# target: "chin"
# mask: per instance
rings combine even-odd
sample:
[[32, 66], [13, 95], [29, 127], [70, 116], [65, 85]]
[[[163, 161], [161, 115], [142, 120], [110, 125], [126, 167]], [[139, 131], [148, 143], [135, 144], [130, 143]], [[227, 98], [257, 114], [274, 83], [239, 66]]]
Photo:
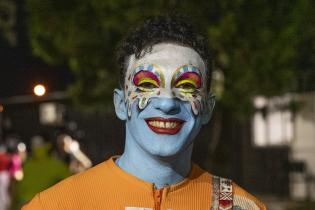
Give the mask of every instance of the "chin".
[[178, 155], [179, 153], [180, 155], [181, 147], [177, 147], [173, 148], [174, 147], [169, 147], [167, 148], [157, 148], [159, 149], [153, 148], [146, 148], [147, 151], [152, 155], [159, 157], [173, 157]]

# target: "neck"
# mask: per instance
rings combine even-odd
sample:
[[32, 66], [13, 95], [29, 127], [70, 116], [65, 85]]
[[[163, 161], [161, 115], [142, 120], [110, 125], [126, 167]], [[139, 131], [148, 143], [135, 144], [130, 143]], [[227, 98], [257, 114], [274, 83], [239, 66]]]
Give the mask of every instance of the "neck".
[[120, 158], [116, 160], [116, 164], [125, 171], [143, 180], [154, 184], [157, 189], [161, 188], [167, 185], [175, 184], [183, 180], [189, 174], [191, 167], [191, 157], [193, 145], [190, 145], [186, 150], [181, 152], [181, 153], [171, 157], [160, 157], [149, 153], [141, 148], [136, 142], [133, 137], [126, 128], [126, 141], [125, 148], [124, 152]]

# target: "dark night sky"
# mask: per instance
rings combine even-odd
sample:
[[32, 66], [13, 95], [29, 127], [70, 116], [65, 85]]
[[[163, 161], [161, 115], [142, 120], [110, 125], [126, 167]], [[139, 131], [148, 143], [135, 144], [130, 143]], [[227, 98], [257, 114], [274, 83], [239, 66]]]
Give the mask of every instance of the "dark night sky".
[[39, 82], [46, 84], [49, 91], [65, 90], [67, 85], [69, 85], [73, 79], [71, 72], [65, 67], [53, 67], [46, 64], [38, 58], [36, 58], [32, 55], [27, 35], [27, 30], [25, 22], [25, 12], [23, 8], [22, 1], [17, 1], [17, 21], [15, 30], [17, 34], [17, 47], [10, 47], [2, 36], [1, 28], [0, 31], [0, 98], [17, 95], [31, 94], [32, 92], [33, 85]]
[[0, 52], [0, 96], [1, 98], [15, 95], [28, 94], [32, 93], [32, 89], [35, 83], [42, 83], [46, 85], [49, 91], [65, 90], [67, 85], [73, 81], [73, 77], [70, 71], [65, 67], [52, 67], [46, 64], [38, 58], [34, 58], [29, 52], [25, 52], [25, 50], [16, 48], [14, 49], [10, 49], [1, 47]]

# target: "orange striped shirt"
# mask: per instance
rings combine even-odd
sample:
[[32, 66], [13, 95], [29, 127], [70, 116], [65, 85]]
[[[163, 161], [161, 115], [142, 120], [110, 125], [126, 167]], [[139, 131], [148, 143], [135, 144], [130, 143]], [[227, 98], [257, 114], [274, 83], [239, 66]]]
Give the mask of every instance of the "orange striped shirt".
[[[120, 169], [114, 162], [114, 157], [86, 171], [68, 178], [64, 180], [52, 187], [38, 194], [27, 204], [21, 210], [104, 210], [108, 209], [113, 210], [204, 210], [210, 210], [212, 199], [212, 176], [194, 164], [188, 177], [178, 184], [167, 186], [161, 189], [155, 189], [153, 184], [144, 181]], [[234, 196], [234, 205], [238, 206], [240, 210], [266, 210], [265, 206], [253, 196], [248, 193], [233, 182]]]

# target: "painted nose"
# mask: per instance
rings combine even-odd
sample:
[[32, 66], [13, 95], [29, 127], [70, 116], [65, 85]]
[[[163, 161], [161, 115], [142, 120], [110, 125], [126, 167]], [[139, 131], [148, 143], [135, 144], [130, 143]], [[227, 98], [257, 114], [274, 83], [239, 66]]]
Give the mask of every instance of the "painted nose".
[[159, 110], [166, 114], [176, 114], [180, 112], [180, 106], [179, 101], [173, 98], [158, 98], [154, 103], [154, 107]]

